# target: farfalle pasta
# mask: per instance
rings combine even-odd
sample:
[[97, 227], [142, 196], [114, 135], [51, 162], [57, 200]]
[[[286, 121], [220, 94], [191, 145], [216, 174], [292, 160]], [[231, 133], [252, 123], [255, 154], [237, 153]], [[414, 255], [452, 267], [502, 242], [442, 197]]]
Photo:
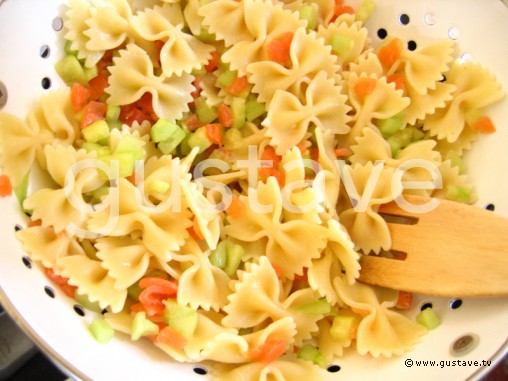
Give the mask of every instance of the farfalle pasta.
[[[410, 193], [471, 203], [477, 198], [462, 157], [484, 133], [495, 131], [494, 122], [485, 114], [489, 106], [505, 96], [495, 76], [476, 62], [462, 62], [453, 40], [435, 41], [412, 50], [395, 35], [380, 43], [367, 28], [373, 1], [364, 1], [360, 8], [328, 0], [132, 0], [69, 0], [62, 13], [67, 55], [55, 67], [68, 87], [47, 91], [23, 119], [0, 111], [0, 165], [10, 180], [31, 226], [15, 232], [22, 248], [77, 301], [102, 311], [103, 322], [134, 341], [150, 341], [173, 361], [210, 364], [213, 380], [326, 380], [322, 369], [349, 352], [388, 358], [412, 351], [427, 330], [395, 307], [403, 292], [370, 286], [359, 282], [362, 255], [392, 256], [389, 225], [378, 212], [381, 206]], [[411, 190], [406, 184], [431, 182], [438, 175], [441, 187]], [[45, 173], [47, 183], [32, 182], [35, 165]]]

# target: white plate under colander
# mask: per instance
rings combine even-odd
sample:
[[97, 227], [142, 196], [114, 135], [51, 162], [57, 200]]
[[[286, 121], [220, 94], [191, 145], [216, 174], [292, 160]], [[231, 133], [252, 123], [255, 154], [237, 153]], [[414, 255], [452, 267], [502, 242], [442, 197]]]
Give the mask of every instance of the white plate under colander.
[[[156, 379], [187, 380], [207, 380], [210, 376], [201, 374], [207, 365], [177, 364], [150, 343], [133, 342], [119, 334], [107, 345], [97, 344], [87, 331], [87, 325], [93, 316], [90, 312], [80, 315], [81, 310], [58, 290], [53, 290], [54, 297], [50, 296], [50, 284], [38, 267], [25, 256], [14, 236], [15, 224], [26, 225], [26, 220], [20, 212], [16, 201], [13, 197], [0, 199], [0, 302], [37, 344], [73, 378], [98, 381]], [[418, 296], [417, 307], [409, 314], [414, 317], [423, 303], [432, 303], [443, 324], [429, 333], [414, 351], [404, 356], [387, 359], [348, 355], [336, 360], [330, 370], [323, 370], [323, 380], [452, 380], [481, 379], [508, 351], [508, 299], [464, 299], [461, 303], [448, 298]], [[407, 41], [424, 44], [428, 38], [451, 38], [457, 40], [464, 59], [477, 60], [493, 72], [508, 92], [508, 7], [500, 0], [378, 0], [378, 8], [368, 25], [373, 43], [379, 43], [378, 30], [382, 29]], [[25, 115], [42, 93], [61, 84], [52, 65], [60, 56], [62, 39], [60, 14], [62, 1], [53, 0], [0, 0], [0, 94], [0, 109], [21, 116]], [[476, 186], [480, 206], [495, 205], [495, 212], [508, 216], [508, 97], [488, 111], [499, 129], [494, 135], [482, 137], [468, 156], [469, 172]], [[469, 350], [457, 353], [450, 350], [459, 338], [473, 338]], [[436, 365], [418, 366], [417, 361], [435, 361]], [[483, 361], [492, 361], [491, 366], [482, 366]], [[407, 15], [406, 19], [401, 22], [400, 15]], [[478, 365], [464, 365], [476, 361]]]

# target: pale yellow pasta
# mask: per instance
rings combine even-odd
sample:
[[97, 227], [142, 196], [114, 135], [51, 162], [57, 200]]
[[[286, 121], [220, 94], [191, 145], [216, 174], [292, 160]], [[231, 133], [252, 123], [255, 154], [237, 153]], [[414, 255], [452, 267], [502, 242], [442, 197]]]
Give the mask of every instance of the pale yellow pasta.
[[72, 50], [77, 52], [77, 58], [85, 60], [85, 66], [90, 67], [94, 66], [101, 59], [104, 54], [104, 50], [95, 51], [88, 48], [87, 46], [90, 39], [86, 34], [89, 28], [87, 21], [92, 15], [91, 11], [92, 5], [90, 0], [69, 0], [66, 12], [64, 12], [64, 17], [65, 39], [70, 41], [70, 47]]
[[390, 309], [395, 305], [397, 297], [397, 291], [385, 289], [375, 289], [371, 286], [359, 282], [351, 285], [341, 278], [335, 278], [335, 286], [342, 300], [351, 307], [366, 313], [359, 323], [357, 334], [356, 347], [360, 354], [370, 354], [375, 357], [382, 355], [388, 357], [412, 350], [427, 331], [425, 327], [411, 320], [400, 313]]
[[453, 99], [448, 102], [445, 108], [441, 108], [427, 118], [424, 123], [424, 129], [430, 132], [431, 136], [435, 136], [439, 139], [446, 139], [450, 142], [456, 141], [463, 130], [466, 126], [466, 112], [482, 109], [504, 97], [504, 93], [501, 89], [494, 75], [482, 67], [477, 63], [471, 62], [461, 63], [455, 60], [447, 76], [447, 82], [457, 87], [453, 94]]
[[55, 266], [58, 259], [68, 255], [79, 255], [84, 254], [83, 250], [76, 239], [65, 232], [58, 235], [52, 227], [33, 226], [16, 232], [16, 238], [20, 241], [23, 248], [30, 256], [33, 260], [41, 262], [44, 267], [51, 268]]
[[[246, 69], [249, 76], [249, 81], [254, 84], [252, 91], [258, 94], [258, 101], [270, 103], [277, 90], [284, 90], [289, 91], [296, 95], [302, 94], [302, 84], [306, 83], [307, 78], [313, 79], [319, 72], [324, 71], [327, 77], [336, 80], [340, 77], [338, 73], [338, 67], [335, 62], [334, 58], [330, 56], [330, 47], [325, 45], [323, 40], [317, 37], [315, 33], [306, 33], [305, 28], [301, 27], [295, 31], [290, 48], [290, 66], [286, 67], [272, 61], [262, 61], [249, 64]], [[323, 57], [318, 60], [315, 57]]]
[[69, 279], [68, 284], [78, 286], [77, 291], [81, 294], [86, 294], [91, 302], [98, 302], [101, 308], [105, 308], [110, 307], [112, 312], [118, 312], [122, 310], [127, 296], [127, 290], [123, 289], [119, 290], [114, 287], [115, 279], [108, 275], [108, 271], [101, 266], [101, 261], [88, 258], [86, 255], [69, 255], [71, 256], [60, 257], [56, 263], [56, 268], [60, 271], [60, 275]]
[[[400, 183], [393, 184], [392, 180], [394, 169], [389, 167], [382, 166], [382, 162], [375, 165], [370, 161], [364, 165], [359, 164], [355, 164], [348, 168], [344, 168], [343, 176], [347, 176], [347, 180], [343, 180], [349, 188], [348, 193], [352, 204], [349, 208], [342, 211], [339, 215], [339, 219], [346, 229], [354, 243], [356, 248], [366, 253], [372, 252], [379, 253], [381, 249], [388, 250], [391, 246], [391, 237], [386, 222], [377, 212], [380, 205], [391, 201], [397, 197], [402, 190]], [[373, 186], [368, 182], [372, 173], [375, 173], [374, 177], [377, 177], [377, 181]], [[371, 193], [365, 197], [365, 189], [369, 189]], [[364, 234], [365, 231], [369, 231], [369, 234]]]
[[337, 58], [337, 62], [345, 69], [361, 55], [370, 45], [370, 40], [368, 37], [368, 30], [362, 26], [362, 23], [355, 21], [355, 16], [346, 14], [339, 17], [332, 23], [331, 23], [326, 26], [322, 25], [318, 28], [317, 33], [318, 37], [323, 38], [326, 44], [331, 44], [332, 38], [339, 36], [350, 41], [351, 47], [348, 49], [347, 54], [342, 55], [342, 54], [333, 53]]
[[89, 51], [98, 52], [109, 50], [119, 47], [128, 39], [130, 30], [130, 19], [132, 15], [131, 8], [127, 0], [92, 0], [92, 7], [89, 8], [90, 16], [85, 22], [89, 28], [82, 33], [89, 39], [86, 43], [86, 47]]
[[105, 91], [110, 95], [109, 103], [115, 105], [124, 105], [133, 103], [141, 98], [142, 94], [148, 93], [152, 94], [153, 101], [152, 102], [154, 110], [158, 116], [171, 120], [180, 119], [184, 111], [188, 111], [188, 103], [193, 99], [190, 94], [193, 90], [192, 82], [193, 78], [191, 75], [184, 73], [180, 76], [175, 76], [167, 77], [154, 75], [153, 65], [147, 53], [135, 45], [129, 44], [125, 50], [121, 51], [120, 56], [114, 59], [115, 65], [110, 69], [111, 75], [109, 82], [109, 86]]
[[346, 124], [349, 119], [347, 114], [350, 109], [346, 104], [346, 96], [341, 93], [341, 87], [334, 84], [333, 78], [328, 80], [325, 72], [321, 71], [313, 79], [308, 82], [305, 93], [299, 98], [288, 91], [277, 90], [268, 106], [268, 113], [262, 124], [267, 127], [266, 135], [271, 138], [270, 144], [276, 147], [276, 152], [281, 155], [289, 149], [302, 141], [311, 125], [338, 134], [347, 134], [351, 128]]
[[[292, 279], [295, 274], [301, 274], [304, 267], [310, 265], [312, 258], [319, 257], [319, 251], [324, 248], [326, 244], [327, 232], [326, 228], [303, 221], [280, 222], [283, 210], [281, 194], [275, 178], [270, 177], [266, 184], [259, 183], [257, 192], [252, 191], [252, 196], [258, 198], [258, 202], [272, 210], [263, 214], [256, 210], [252, 209], [249, 200], [245, 195], [240, 197], [246, 208], [245, 214], [241, 219], [233, 220], [229, 225], [225, 226], [224, 231], [226, 235], [239, 240], [248, 242], [263, 240], [266, 245], [266, 257], [274, 264], [279, 266], [284, 276]], [[294, 237], [299, 237], [301, 242], [294, 241]]]

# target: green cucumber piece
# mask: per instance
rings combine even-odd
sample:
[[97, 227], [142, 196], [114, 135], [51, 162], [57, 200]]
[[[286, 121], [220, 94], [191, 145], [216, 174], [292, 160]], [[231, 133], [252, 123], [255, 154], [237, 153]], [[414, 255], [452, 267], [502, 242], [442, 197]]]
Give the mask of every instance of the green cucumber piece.
[[441, 323], [441, 321], [433, 309], [429, 307], [424, 309], [416, 316], [416, 322], [423, 326], [430, 330], [435, 328], [438, 327]]
[[109, 137], [110, 131], [108, 124], [105, 120], [97, 120], [81, 130], [84, 138], [87, 142], [96, 143], [100, 141]]
[[183, 306], [172, 300], [167, 300], [165, 303], [166, 307], [163, 315], [163, 319], [165, 323], [179, 333], [186, 339], [188, 340], [192, 338], [196, 329], [198, 322], [198, 312], [188, 306]]
[[305, 360], [310, 361], [319, 366], [322, 368], [326, 368], [327, 364], [324, 357], [318, 349], [313, 346], [309, 344], [306, 344], [298, 350], [297, 354], [297, 358]]
[[77, 82], [85, 86], [88, 82], [87, 77], [84, 70], [76, 56], [72, 55], [67, 55], [59, 61], [54, 64], [54, 67], [57, 73], [68, 86], [70, 86], [74, 83]]
[[334, 317], [332, 325], [330, 332], [331, 337], [336, 341], [341, 342], [345, 342], [351, 340], [353, 333], [354, 328], [358, 322], [356, 316], [346, 315], [338, 315]]
[[206, 102], [206, 99], [202, 97], [199, 97], [194, 100], [195, 106], [196, 114], [200, 122], [204, 124], [208, 124], [214, 122], [218, 117], [218, 112], [217, 108], [209, 106]]
[[115, 333], [113, 329], [104, 319], [100, 318], [95, 318], [89, 326], [89, 330], [96, 341], [102, 344], [109, 342], [113, 337]]
[[232, 101], [231, 108], [232, 113], [233, 117], [233, 123], [232, 127], [235, 128], [242, 128], [246, 121], [246, 99], [241, 97], [234, 97]]
[[145, 312], [137, 312], [134, 317], [131, 324], [131, 338], [134, 342], [144, 336], [156, 335], [159, 331], [158, 325], [152, 322], [146, 318]]

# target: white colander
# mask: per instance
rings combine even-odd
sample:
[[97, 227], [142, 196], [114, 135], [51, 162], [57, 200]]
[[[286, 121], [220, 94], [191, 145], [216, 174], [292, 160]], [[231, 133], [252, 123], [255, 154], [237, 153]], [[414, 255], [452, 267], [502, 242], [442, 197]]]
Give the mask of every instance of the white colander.
[[[86, 330], [93, 314], [78, 307], [50, 284], [40, 269], [25, 256], [13, 235], [16, 224], [25, 226], [26, 219], [19, 210], [15, 198], [0, 198], [0, 302], [32, 339], [73, 378], [98, 381], [156, 379], [187, 380], [205, 380], [211, 377], [205, 374], [208, 364], [177, 364], [148, 342], [132, 342], [119, 334], [107, 345], [98, 344]], [[411, 317], [416, 315], [421, 304], [431, 303], [442, 320], [442, 325], [429, 333], [414, 351], [404, 356], [387, 359], [348, 355], [337, 359], [328, 370], [323, 370], [323, 380], [450, 380], [481, 379], [508, 351], [508, 299], [469, 299], [459, 300], [419, 296]], [[368, 25], [373, 43], [379, 43], [378, 31], [382, 29], [407, 41], [423, 44], [432, 37], [457, 39], [464, 60], [477, 60], [489, 68], [508, 92], [508, 7], [500, 0], [378, 0], [378, 8]], [[0, 0], [0, 109], [23, 117], [42, 93], [61, 84], [53, 68], [53, 63], [60, 58], [62, 39], [60, 15], [62, 0]], [[508, 97], [488, 111], [499, 129], [496, 133], [482, 138], [468, 155], [469, 172], [476, 186], [480, 206], [495, 205], [495, 212], [508, 216]], [[417, 361], [437, 361], [435, 366], [418, 366]], [[467, 366], [468, 361], [477, 361], [479, 365]], [[492, 361], [491, 366], [484, 366], [482, 360]]]

